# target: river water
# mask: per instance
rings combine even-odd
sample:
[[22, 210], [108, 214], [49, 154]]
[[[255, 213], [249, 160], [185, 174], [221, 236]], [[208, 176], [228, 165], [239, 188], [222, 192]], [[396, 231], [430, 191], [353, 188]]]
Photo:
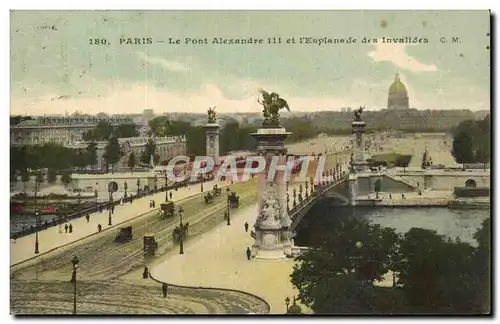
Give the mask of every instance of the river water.
[[366, 220], [373, 224], [378, 224], [382, 226], [394, 228], [399, 233], [405, 233], [413, 227], [435, 230], [437, 233], [453, 239], [458, 237], [461, 241], [476, 245], [473, 235], [481, 226], [482, 221], [490, 215], [491, 211], [488, 209], [478, 209], [468, 210], [441, 208], [368, 208], [334, 207], [327, 204], [321, 203], [312, 208], [306, 216], [302, 220], [297, 229], [297, 235], [295, 239], [295, 244], [299, 246], [308, 246], [311, 239], [321, 232], [328, 231], [339, 223], [337, 222], [343, 219], [354, 218]]

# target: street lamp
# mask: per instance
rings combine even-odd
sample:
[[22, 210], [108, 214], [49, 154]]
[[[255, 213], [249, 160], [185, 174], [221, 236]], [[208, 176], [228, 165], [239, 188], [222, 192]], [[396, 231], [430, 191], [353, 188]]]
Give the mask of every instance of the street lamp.
[[111, 219], [112, 209], [113, 199], [112, 195], [113, 193], [112, 188], [110, 188], [108, 189], [109, 195], [109, 199], [108, 212], [109, 210], [108, 219], [108, 226], [111, 226], [112, 224], [112, 217]]
[[226, 188], [227, 196], [227, 226], [228, 226], [232, 225], [230, 223], [230, 200], [229, 196], [230, 192], [230, 188], [228, 187]]
[[286, 308], [286, 312], [290, 311], [289, 310], [290, 299], [291, 298], [287, 297], [285, 299]]
[[94, 192], [95, 202], [96, 207], [97, 205], [98, 191], [96, 188]]
[[35, 252], [33, 253], [38, 254], [39, 252], [39, 242], [38, 235], [39, 227], [38, 229], [39, 221], [39, 214], [37, 211], [35, 214], [36, 228], [35, 245]]
[[165, 172], [165, 202], [168, 202], [168, 179], [167, 172]]
[[127, 182], [124, 182], [124, 190], [125, 190], [124, 194], [124, 198], [127, 198], [127, 192], [128, 186]]
[[201, 174], [201, 192], [203, 192], [204, 191], [203, 186], [204, 178], [204, 174]]
[[139, 177], [137, 180], [137, 195], [139, 195], [140, 186], [140, 182], [141, 184]]
[[73, 284], [73, 296], [74, 294], [73, 303], [73, 314], [76, 315], [76, 278], [77, 268], [79, 261], [76, 254], [72, 260], [73, 269], [71, 281]]
[[183, 213], [184, 211], [182, 207], [179, 208], [180, 224], [181, 233], [180, 238], [180, 250], [179, 254], [184, 254], [183, 243], [184, 231], [182, 219]]

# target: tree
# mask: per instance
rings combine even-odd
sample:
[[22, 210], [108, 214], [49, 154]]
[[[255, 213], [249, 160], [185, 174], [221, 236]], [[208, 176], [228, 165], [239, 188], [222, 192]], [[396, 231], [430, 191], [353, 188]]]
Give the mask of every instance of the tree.
[[121, 124], [116, 127], [115, 127], [112, 134], [118, 138], [127, 138], [139, 136], [139, 133], [137, 129], [137, 125], [133, 124]]
[[74, 159], [72, 166], [79, 168], [77, 169], [82, 169], [86, 167], [88, 165], [88, 161], [87, 154], [86, 150], [79, 150], [73, 155]]
[[299, 291], [299, 299], [305, 305], [320, 313], [343, 312], [357, 312], [361, 308], [368, 310], [373, 310], [373, 305], [369, 298], [373, 281], [382, 279], [382, 275], [387, 272], [390, 262], [389, 258], [397, 237], [393, 229], [387, 228], [382, 228], [378, 225], [372, 226], [364, 222], [352, 219], [337, 224], [332, 232], [318, 235], [316, 241], [312, 242], [312, 249], [296, 258], [299, 264], [295, 265], [291, 278], [291, 282]]
[[491, 255], [491, 217], [484, 220], [481, 227], [474, 235], [474, 239], [477, 241], [478, 245], [473, 258], [473, 263], [475, 266], [473, 271], [477, 276], [475, 285], [477, 290], [476, 297], [473, 303], [481, 313], [489, 313], [491, 310], [490, 301], [491, 303], [491, 292], [492, 288], [491, 283], [491, 264], [492, 260]]
[[86, 149], [86, 161], [87, 165], [91, 165], [92, 166], [92, 170], [94, 170], [97, 163], [97, 144], [95, 141], [91, 141], [88, 145]]
[[136, 164], [136, 160], [134, 152], [131, 152], [129, 156], [127, 164], [130, 169], [131, 169], [131, 173], [133, 173], [133, 170]]
[[113, 134], [113, 128], [109, 122], [101, 120], [97, 123], [96, 130], [98, 135], [97, 135], [99, 140], [108, 140], [110, 139], [112, 134]]
[[452, 149], [452, 153], [457, 163], [463, 163], [461, 164], [469, 163], [473, 162], [474, 158], [474, 153], [472, 147], [472, 140], [469, 134], [463, 131], [455, 135], [453, 142]]
[[64, 170], [61, 176], [61, 182], [66, 186], [70, 184], [72, 180], [71, 172], [68, 170]]
[[113, 165], [119, 161], [122, 156], [123, 153], [122, 153], [120, 145], [117, 138], [115, 137], [111, 137], [108, 142], [107, 146], [105, 148], [105, 152], [103, 156], [107, 164], [107, 170], [109, 169], [109, 165]]
[[57, 178], [57, 170], [50, 168], [52, 169], [48, 169], [47, 176], [47, 182], [50, 184], [54, 184], [56, 182]]
[[145, 146], [145, 148], [141, 156], [141, 162], [144, 164], [149, 164], [150, 162], [151, 157], [153, 154], [153, 160], [156, 164], [158, 162], [158, 158], [156, 154], [156, 145], [153, 139], [150, 138]]
[[405, 234], [401, 244], [401, 253], [404, 259], [396, 267], [399, 271], [399, 278], [398, 283], [402, 288], [408, 301], [423, 312], [442, 313], [449, 313], [462, 312], [467, 313], [476, 311], [473, 306], [473, 302], [476, 296], [476, 275], [473, 270], [473, 260], [474, 248], [468, 244], [460, 241], [445, 240], [443, 236], [439, 235], [434, 231], [418, 228], [412, 228]]

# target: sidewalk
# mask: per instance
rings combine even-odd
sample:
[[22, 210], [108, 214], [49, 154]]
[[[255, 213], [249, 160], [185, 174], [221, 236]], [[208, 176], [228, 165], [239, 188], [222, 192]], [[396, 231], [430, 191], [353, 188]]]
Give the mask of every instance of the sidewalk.
[[[155, 279], [175, 285], [198, 287], [223, 288], [244, 291], [258, 296], [264, 299], [270, 304], [270, 314], [286, 314], [285, 297], [292, 299], [299, 294], [291, 285], [289, 276], [292, 272], [295, 262], [291, 259], [279, 261], [265, 261], [247, 260], [245, 249], [251, 247], [254, 241], [250, 236], [258, 211], [258, 206], [254, 206], [235, 212], [231, 216], [231, 226], [221, 224], [212, 230], [202, 235], [196, 240], [186, 242], [183, 255], [176, 254], [169, 257], [163, 262], [152, 268], [151, 275]], [[244, 227], [245, 221], [251, 226], [246, 234]], [[304, 313], [308, 311], [305, 306], [301, 306]]]
[[[72, 224], [73, 228], [73, 233], [69, 234], [64, 232], [64, 223], [62, 226], [62, 233], [59, 233], [59, 227], [55, 226], [39, 232], [39, 256], [54, 249], [68, 244], [89, 236], [96, 233], [98, 224], [102, 224], [102, 231], [117, 227], [121, 223], [128, 221], [144, 214], [160, 208], [160, 204], [165, 202], [165, 192], [161, 192], [154, 195], [134, 200], [132, 204], [128, 203], [121, 205], [117, 205], [112, 216], [112, 226], [108, 226], [108, 211], [104, 209], [102, 213], [90, 213], [90, 223], [83, 217], [72, 220], [66, 224]], [[10, 266], [15, 264], [32, 258], [37, 256], [34, 252], [35, 244], [35, 234], [32, 234], [19, 238], [15, 242], [12, 238], [10, 241]], [[200, 193], [200, 184], [195, 184], [181, 188], [177, 191], [173, 190], [172, 194], [173, 202], [178, 201]], [[204, 194], [212, 188], [216, 181], [208, 181], [204, 183]], [[149, 207], [150, 200], [154, 200], [157, 204], [155, 209]], [[225, 182], [221, 182], [219, 186], [225, 185]], [[116, 196], [115, 199], [120, 199]]]

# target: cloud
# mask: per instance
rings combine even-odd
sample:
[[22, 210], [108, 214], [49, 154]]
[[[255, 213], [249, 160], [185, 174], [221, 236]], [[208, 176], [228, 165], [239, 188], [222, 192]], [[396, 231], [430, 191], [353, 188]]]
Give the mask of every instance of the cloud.
[[[257, 101], [259, 95], [257, 91], [247, 91], [246, 96], [238, 98], [228, 98], [221, 89], [221, 85], [214, 83], [208, 83], [196, 92], [188, 93], [179, 93], [162, 88], [157, 88], [147, 83], [114, 85], [111, 91], [97, 98], [81, 97], [71, 97], [65, 100], [51, 100], [58, 92], [48, 93], [42, 97], [18, 99], [12, 97], [11, 106], [11, 113], [23, 113], [39, 115], [42, 111], [47, 114], [61, 114], [65, 112], [71, 113], [78, 111], [93, 114], [101, 112], [110, 114], [117, 113], [137, 113], [147, 108], [154, 109], [157, 114], [173, 112], [205, 113], [208, 106], [217, 106], [217, 111], [221, 113], [255, 112], [260, 113], [262, 108]], [[331, 96], [318, 98], [289, 94], [282, 92], [283, 96], [287, 101], [293, 111], [308, 111], [337, 110], [345, 106], [355, 106], [363, 103], [354, 102], [348, 99]], [[258, 85], [251, 81], [243, 81], [242, 83], [247, 85], [249, 90]], [[103, 82], [100, 87], [107, 87]]]
[[437, 67], [434, 65], [430, 65], [423, 63], [419, 61], [415, 58], [408, 55], [405, 51], [407, 44], [394, 44], [382, 43], [379, 39], [379, 43], [375, 44], [375, 50], [368, 53], [368, 55], [373, 61], [378, 62], [384, 62], [382, 61], [392, 62], [396, 66], [402, 69], [409, 70], [416, 73], [437, 71]]
[[190, 67], [178, 62], [174, 61], [167, 60], [162, 58], [150, 56], [143, 52], [138, 52], [139, 59], [149, 64], [158, 65], [164, 68], [165, 70], [173, 72], [186, 72], [190, 70]]

